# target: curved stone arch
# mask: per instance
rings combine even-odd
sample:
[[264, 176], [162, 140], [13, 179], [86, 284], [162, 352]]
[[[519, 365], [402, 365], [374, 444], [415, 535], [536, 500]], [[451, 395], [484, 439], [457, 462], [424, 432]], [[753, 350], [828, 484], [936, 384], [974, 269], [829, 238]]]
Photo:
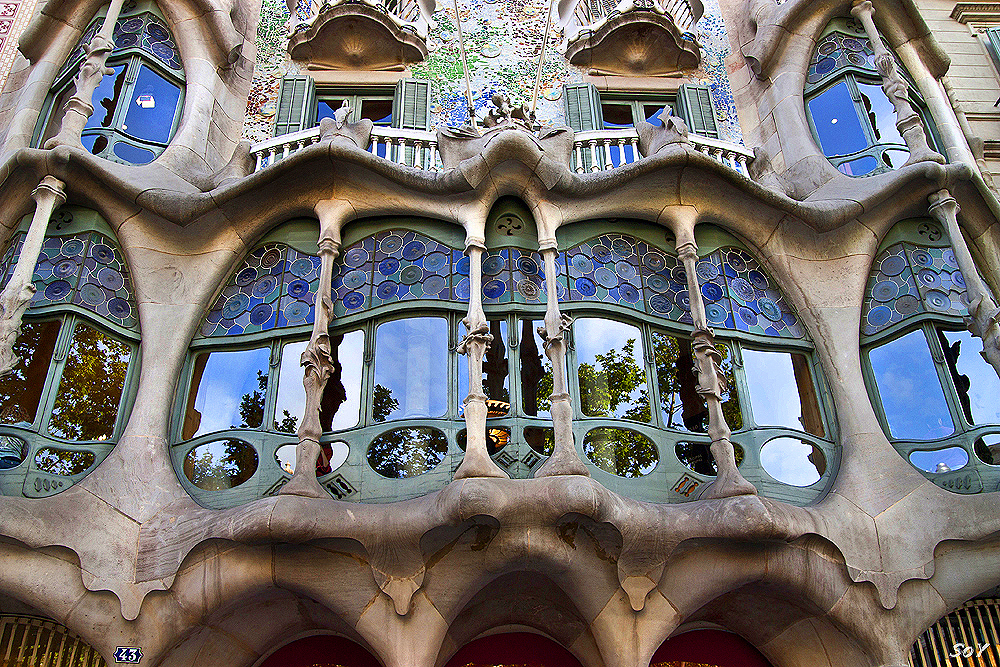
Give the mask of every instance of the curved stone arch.
[[516, 659], [530, 657], [531, 663], [548, 667], [590, 667], [602, 664], [591, 660], [581, 660], [576, 651], [570, 650], [547, 634], [535, 631], [531, 628], [519, 627], [515, 625], [504, 628], [497, 628], [495, 632], [480, 635], [462, 646], [447, 663], [438, 663], [451, 667], [470, 665], [480, 667], [497, 662], [504, 664], [517, 664]]

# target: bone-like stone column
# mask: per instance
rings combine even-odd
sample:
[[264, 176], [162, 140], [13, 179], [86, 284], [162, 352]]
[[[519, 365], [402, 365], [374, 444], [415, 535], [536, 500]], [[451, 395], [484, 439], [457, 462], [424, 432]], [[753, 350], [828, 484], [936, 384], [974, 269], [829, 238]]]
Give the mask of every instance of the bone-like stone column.
[[104, 76], [112, 74], [113, 70], [105, 66], [108, 56], [114, 50], [113, 32], [125, 0], [112, 0], [101, 28], [83, 49], [87, 55], [74, 81], [75, 90], [73, 95], [66, 104], [58, 133], [44, 144], [47, 149], [62, 145], [83, 148], [81, 141], [81, 133], [94, 110], [92, 102], [93, 95]]
[[56, 206], [65, 202], [64, 183], [52, 176], [45, 176], [31, 194], [36, 203], [35, 211], [10, 280], [0, 294], [0, 377], [5, 376], [15, 368], [19, 361], [13, 350], [14, 343], [21, 332], [22, 319], [36, 290], [33, 284], [33, 275], [44, 241], [49, 220]]
[[296, 450], [296, 466], [291, 480], [282, 487], [279, 493], [284, 494], [324, 498], [329, 496], [316, 479], [315, 470], [317, 459], [321, 452], [319, 441], [323, 431], [320, 416], [321, 402], [327, 383], [334, 371], [330, 340], [328, 331], [333, 311], [333, 304], [331, 292], [334, 264], [340, 252], [340, 241], [324, 236], [319, 243], [319, 252], [321, 260], [320, 278], [316, 300], [313, 330], [309, 342], [300, 359], [301, 365], [305, 368], [303, 382], [306, 397], [303, 417], [297, 432], [299, 441]]
[[929, 160], [943, 164], [946, 158], [930, 148], [920, 117], [912, 106], [907, 95], [909, 85], [899, 73], [894, 58], [884, 45], [873, 19], [875, 11], [871, 0], [854, 0], [851, 14], [862, 22], [875, 54], [875, 63], [882, 79], [882, 89], [895, 108], [897, 119], [896, 125], [911, 154], [906, 164]]
[[550, 410], [554, 431], [554, 447], [551, 456], [535, 473], [535, 477], [563, 475], [591, 475], [576, 452], [572, 427], [572, 411], [566, 371], [566, 343], [564, 335], [572, 323], [572, 318], [560, 312], [557, 293], [558, 274], [556, 270], [556, 259], [558, 251], [554, 243], [543, 243], [539, 249], [543, 258], [546, 281], [547, 308], [544, 320], [545, 326], [537, 328], [538, 333], [543, 340], [544, 351], [550, 362], [553, 373], [553, 387]]
[[966, 325], [972, 333], [983, 341], [982, 357], [991, 364], [1000, 376], [1000, 369], [1000, 311], [986, 287], [976, 267], [970, 250], [958, 224], [957, 215], [961, 208], [947, 189], [943, 189], [929, 196], [929, 213], [946, 228], [954, 254], [965, 282], [968, 295], [970, 316], [966, 318]]
[[722, 393], [726, 391], [726, 381], [720, 367], [721, 355], [714, 343], [714, 333], [708, 326], [696, 268], [698, 256], [692, 226], [687, 233], [677, 233], [677, 251], [685, 269], [691, 313], [694, 325], [693, 348], [698, 383], [696, 390], [705, 400], [709, 416], [708, 433], [712, 440], [710, 449], [717, 466], [717, 477], [705, 490], [700, 498], [720, 498], [743, 495], [756, 495], [756, 488], [743, 477], [736, 466], [734, 448], [730, 440], [731, 430], [726, 422], [722, 408]]
[[465, 455], [454, 475], [455, 479], [474, 477], [509, 477], [489, 456], [486, 437], [487, 417], [487, 399], [483, 387], [483, 359], [493, 340], [482, 304], [482, 254], [485, 248], [480, 242], [468, 242], [466, 250], [469, 260], [470, 296], [467, 316], [462, 320], [467, 332], [459, 344], [456, 351], [467, 356], [469, 393], [464, 400], [467, 441]]

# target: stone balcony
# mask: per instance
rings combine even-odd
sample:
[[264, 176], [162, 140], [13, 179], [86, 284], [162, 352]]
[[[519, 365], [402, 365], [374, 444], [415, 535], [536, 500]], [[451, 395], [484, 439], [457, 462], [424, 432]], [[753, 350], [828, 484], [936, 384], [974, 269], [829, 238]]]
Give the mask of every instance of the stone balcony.
[[572, 64], [588, 68], [599, 73], [638, 76], [660, 75], [696, 67], [700, 61], [700, 48], [694, 36], [694, 27], [704, 12], [701, 0], [622, 0], [616, 4], [609, 0], [580, 0], [567, 26], [564, 46], [566, 57]]
[[287, 49], [293, 60], [310, 63], [314, 67], [337, 70], [375, 70], [396, 69], [423, 60], [427, 54], [426, 40], [429, 24], [416, 0], [300, 0], [288, 24], [289, 38]]

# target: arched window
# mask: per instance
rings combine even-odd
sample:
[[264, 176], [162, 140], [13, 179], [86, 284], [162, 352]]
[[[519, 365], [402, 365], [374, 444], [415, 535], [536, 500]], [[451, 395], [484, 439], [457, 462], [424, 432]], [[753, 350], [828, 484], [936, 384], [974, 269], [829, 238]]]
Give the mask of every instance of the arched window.
[[[55, 213], [34, 274], [35, 293], [13, 350], [21, 360], [10, 375], [0, 379], [0, 490], [4, 495], [47, 496], [64, 490], [84, 477], [107, 456], [124, 427], [132, 397], [139, 333], [138, 315], [128, 267], [109, 227], [94, 211], [66, 205]], [[30, 217], [26, 217], [10, 242], [0, 265], [5, 283], [13, 271]]]
[[912, 219], [896, 224], [882, 243], [871, 270], [862, 313], [861, 336], [870, 393], [886, 434], [903, 457], [937, 484], [952, 491], [967, 493], [996, 490], [1000, 467], [1000, 415], [995, 399], [1000, 389], [1000, 378], [979, 353], [983, 344], [966, 330], [962, 319], [968, 314], [965, 283], [944, 231], [931, 219]]
[[[104, 76], [93, 97], [94, 110], [82, 133], [82, 144], [94, 154], [116, 162], [138, 165], [151, 162], [166, 148], [178, 124], [183, 106], [184, 74], [179, 52], [167, 24], [151, 1], [127, 0], [114, 29], [115, 50], [108, 56], [107, 65], [113, 72]], [[40, 116], [37, 146], [57, 133], [65, 104], [74, 93], [73, 80], [86, 56], [84, 49], [103, 24], [106, 7], [93, 20], [57, 77], [49, 96], [46, 109]]]
[[[334, 369], [323, 400], [319, 481], [335, 498], [369, 500], [412, 497], [447, 484], [462, 458], [466, 440], [463, 401], [468, 393], [468, 359], [457, 351], [469, 300], [469, 260], [463, 252], [464, 230], [443, 223], [404, 218], [359, 221], [348, 227], [332, 281], [334, 317], [330, 332]], [[602, 482], [654, 501], [688, 501], [714, 474], [705, 412], [692, 370], [691, 323], [683, 271], [661, 227], [631, 221], [625, 226], [635, 235], [607, 234], [607, 221], [575, 225], [560, 242], [556, 285], [564, 311], [575, 317], [568, 360], [574, 384], [576, 442]], [[319, 262], [314, 240], [296, 245], [292, 236], [315, 239], [315, 222], [284, 225], [250, 253], [210, 310], [194, 343], [178, 411], [174, 460], [183, 482], [200, 503], [221, 508], [278, 491], [293, 471], [297, 426], [305, 403], [299, 361], [310, 333]], [[721, 230], [705, 227], [698, 238], [706, 251], [699, 268], [710, 319], [719, 332], [730, 389], [725, 410], [743, 456], [743, 473], [773, 496], [805, 504], [819, 495], [832, 477], [837, 455], [828, 432], [812, 346], [777, 287], [747, 251]], [[553, 371], [539, 335], [548, 287], [532, 218], [524, 207], [507, 202], [491, 213], [483, 261], [483, 300], [493, 340], [484, 360], [484, 388], [488, 401], [488, 447], [496, 462], [514, 477], [529, 477], [551, 451], [553, 438], [549, 404]]]
[[[881, 88], [881, 78], [876, 68], [873, 48], [861, 24], [854, 19], [837, 18], [832, 21], [818, 41], [806, 75], [805, 95], [807, 114], [815, 137], [822, 151], [839, 170], [848, 176], [862, 176], [880, 173], [898, 168], [909, 158], [908, 149], [896, 126], [896, 115], [892, 104]], [[911, 82], [910, 91], [911, 103], [924, 120], [925, 126], [931, 127], [925, 105]], [[902, 65], [897, 62], [898, 69], [909, 82], [909, 77]]]

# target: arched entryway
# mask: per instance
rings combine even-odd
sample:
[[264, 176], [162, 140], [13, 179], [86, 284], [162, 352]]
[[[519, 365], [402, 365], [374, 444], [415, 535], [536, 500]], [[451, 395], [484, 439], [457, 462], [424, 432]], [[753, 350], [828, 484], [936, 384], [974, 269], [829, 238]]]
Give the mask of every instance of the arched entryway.
[[365, 649], [356, 643], [342, 637], [330, 635], [314, 635], [293, 641], [278, 649], [264, 660], [258, 667], [381, 667], [380, 663]]
[[651, 667], [772, 667], [771, 663], [754, 647], [740, 636], [730, 632], [714, 629], [700, 629], [682, 633], [670, 638], [658, 648], [651, 661]]
[[449, 661], [445, 667], [581, 667], [580, 662], [566, 649], [552, 640], [538, 634], [519, 632], [492, 635], [475, 640], [463, 646]]

